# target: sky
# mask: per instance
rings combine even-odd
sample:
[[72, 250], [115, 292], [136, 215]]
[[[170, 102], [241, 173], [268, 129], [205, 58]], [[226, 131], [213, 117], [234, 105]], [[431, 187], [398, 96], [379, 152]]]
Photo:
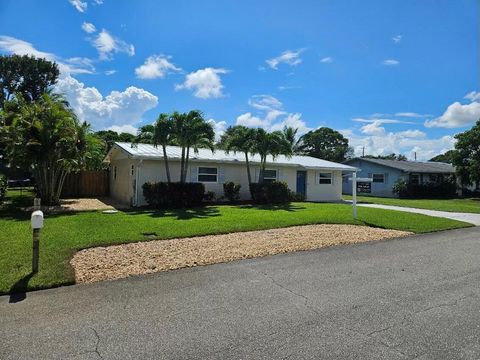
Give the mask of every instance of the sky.
[[187, 0], [167, 1], [145, 0], [0, 0], [0, 54], [30, 54], [56, 61], [61, 72], [55, 91], [63, 94], [81, 119], [90, 123], [95, 130], [110, 129], [135, 133], [138, 127], [154, 122], [159, 113], [199, 109], [212, 124], [218, 138], [228, 126], [237, 124], [274, 130], [282, 129], [285, 125], [299, 128], [299, 134], [324, 126], [338, 130], [347, 137], [356, 154], [382, 155], [394, 152], [425, 160], [454, 147], [454, 134], [469, 129], [480, 117], [479, 0], [397, 0], [335, 1]]

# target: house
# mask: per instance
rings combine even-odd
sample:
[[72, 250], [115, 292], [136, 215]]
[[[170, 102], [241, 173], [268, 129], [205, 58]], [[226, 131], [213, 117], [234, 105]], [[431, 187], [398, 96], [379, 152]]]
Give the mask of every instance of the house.
[[[138, 144], [134, 146], [130, 143], [115, 142], [105, 159], [110, 164], [110, 195], [117, 201], [134, 206], [146, 205], [142, 190], [142, 185], [147, 182], [167, 182], [162, 148], [146, 144]], [[274, 159], [270, 156], [267, 160], [267, 168], [264, 175], [265, 181], [285, 181], [292, 191], [303, 194], [308, 201], [327, 202], [340, 201], [342, 196], [342, 172], [351, 172], [357, 170], [353, 167], [306, 156], [295, 156], [289, 157], [279, 156]], [[199, 149], [198, 154], [191, 150], [187, 176], [187, 181], [204, 183], [206, 191], [213, 191], [217, 197], [223, 196], [223, 182], [232, 181], [241, 185], [240, 195], [242, 199], [250, 199], [249, 188], [244, 153], [227, 153], [221, 150], [212, 151], [208, 149]], [[167, 153], [172, 181], [178, 181], [180, 172], [181, 147], [167, 146]], [[256, 155], [250, 157], [252, 181], [258, 181], [260, 166], [260, 157]]]
[[[451, 164], [438, 162], [403, 161], [395, 160], [364, 158], [354, 158], [343, 163], [361, 169], [357, 173], [358, 178], [372, 178], [371, 186], [367, 186], [367, 192], [370, 187], [370, 195], [384, 197], [393, 197], [397, 196], [392, 192], [392, 187], [398, 179], [402, 179], [410, 183], [416, 184], [437, 183], [451, 175], [455, 175], [455, 169]], [[343, 182], [343, 194], [352, 194], [352, 185], [350, 177], [344, 175]]]

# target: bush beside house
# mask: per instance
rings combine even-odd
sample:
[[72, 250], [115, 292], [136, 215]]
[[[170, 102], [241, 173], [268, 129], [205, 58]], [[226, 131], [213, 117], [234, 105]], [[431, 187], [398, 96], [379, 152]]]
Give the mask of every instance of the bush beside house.
[[288, 187], [287, 183], [278, 181], [271, 182], [255, 183], [250, 184], [250, 190], [252, 197], [253, 202], [259, 204], [281, 204], [288, 203], [293, 199], [293, 194]]
[[172, 208], [198, 206], [201, 205], [205, 195], [205, 186], [201, 183], [183, 183], [177, 182], [173, 183], [157, 182], [149, 182], [142, 185], [144, 198], [150, 206], [156, 208]]
[[0, 174], [0, 203], [2, 202], [5, 196], [7, 189], [7, 185], [8, 183], [6, 175]]
[[456, 192], [457, 190], [455, 177], [453, 176], [447, 178], [440, 182], [430, 182], [423, 184], [416, 184], [400, 179], [392, 186], [392, 191], [401, 198], [451, 198], [456, 197]]
[[223, 184], [224, 196], [232, 203], [239, 200], [240, 198], [240, 193], [241, 185], [233, 182], [227, 182]]

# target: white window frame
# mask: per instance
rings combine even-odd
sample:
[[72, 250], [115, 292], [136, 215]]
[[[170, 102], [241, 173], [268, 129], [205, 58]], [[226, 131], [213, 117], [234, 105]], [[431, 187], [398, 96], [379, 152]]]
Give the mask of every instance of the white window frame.
[[[318, 175], [318, 184], [321, 185], [332, 185], [333, 181], [333, 173], [331, 172], [319, 172]], [[323, 179], [324, 180], [326, 179], [330, 181], [328, 183], [324, 182], [322, 184], [321, 180]], [[328, 177], [323, 177], [320, 175], [324, 175], [327, 174], [330, 176]]]
[[[219, 170], [218, 167], [210, 166], [199, 166], [197, 169], [197, 182], [202, 183], [218, 183], [219, 174]], [[207, 175], [211, 176], [215, 175], [216, 176], [216, 180], [214, 181], [201, 181], [200, 178], [201, 175]], [[202, 173], [200, 171], [201, 168], [214, 169], [216, 170], [216, 174]]]
[[[385, 174], [383, 173], [373, 173], [372, 176], [372, 183], [380, 183], [384, 184], [385, 182]], [[379, 175], [382, 176], [382, 181], [375, 181], [374, 177], [377, 175], [378, 177]]]
[[265, 173], [267, 171], [275, 171], [275, 178], [270, 177], [266, 177], [264, 172], [263, 176], [263, 181], [265, 182], [266, 180], [277, 181], [278, 179], [278, 170], [276, 169], [265, 169]]

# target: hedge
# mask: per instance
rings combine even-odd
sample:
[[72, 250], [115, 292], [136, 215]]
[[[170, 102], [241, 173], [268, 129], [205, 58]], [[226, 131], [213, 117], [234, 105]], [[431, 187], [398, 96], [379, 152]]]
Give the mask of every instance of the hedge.
[[8, 183], [6, 175], [0, 174], [0, 202], [3, 200], [6, 194], [7, 188]]
[[158, 182], [148, 182], [142, 185], [143, 193], [147, 203], [152, 207], [159, 208], [173, 208], [197, 206], [201, 205], [205, 194], [205, 186], [201, 183], [184, 183], [176, 182], [172, 183]]
[[293, 198], [294, 194], [290, 190], [285, 182], [274, 181], [272, 182], [254, 183], [250, 184], [250, 190], [253, 202], [260, 204], [280, 204], [289, 203]]
[[452, 198], [456, 197], [457, 193], [457, 188], [455, 178], [451, 177], [437, 183], [431, 182], [423, 184], [414, 184], [401, 179], [398, 180], [394, 185], [392, 189], [394, 193], [398, 195], [401, 198]]

